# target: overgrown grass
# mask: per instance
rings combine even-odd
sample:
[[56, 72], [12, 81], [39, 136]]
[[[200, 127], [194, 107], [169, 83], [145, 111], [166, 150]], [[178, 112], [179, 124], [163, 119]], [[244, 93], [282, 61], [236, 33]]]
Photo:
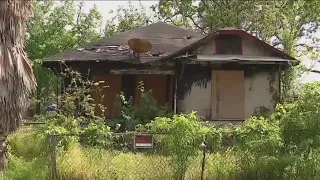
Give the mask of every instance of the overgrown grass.
[[8, 146], [10, 153], [11, 154], [15, 156], [22, 157], [31, 160], [35, 158], [44, 157], [47, 153], [49, 145], [48, 146], [47, 138], [44, 134], [40, 134], [38, 131], [39, 127], [31, 126], [24, 126], [26, 127], [21, 127], [21, 128], [11, 135], [9, 136], [8, 141]]
[[47, 163], [47, 159], [43, 158], [35, 158], [31, 160], [26, 160], [25, 158], [21, 157], [13, 156], [12, 154], [9, 159], [10, 163], [8, 168], [6, 170], [2, 175], [3, 180], [45, 180], [47, 176], [47, 169], [48, 169], [46, 165]]
[[42, 180], [46, 179], [48, 170], [48, 159], [46, 155], [47, 153], [47, 148], [48, 144], [45, 136], [37, 133], [37, 128], [31, 126], [27, 127], [23, 127], [8, 137], [8, 141], [9, 147], [8, 145], [9, 153], [9, 165], [2, 175], [1, 173], [1, 178], [5, 180]]
[[[65, 180], [162, 180], [173, 179], [174, 174], [172, 165], [169, 157], [157, 154], [150, 154], [123, 152], [93, 148], [86, 148], [76, 143], [70, 145], [67, 151], [59, 150], [57, 154], [57, 168], [59, 178]], [[225, 152], [217, 153], [208, 153], [206, 158], [205, 179], [208, 180], [311, 180], [320, 179], [320, 153], [316, 150], [312, 151], [306, 155], [295, 153], [284, 152], [269, 154], [257, 153], [255, 147], [252, 152], [239, 148], [234, 148]], [[47, 149], [48, 145], [46, 137], [37, 133], [37, 129], [33, 127], [24, 127], [9, 137], [10, 152], [9, 157], [10, 161], [9, 166], [2, 175], [1, 179], [8, 180], [43, 180], [48, 178], [48, 173], [50, 169], [48, 166], [49, 160], [47, 156]], [[200, 153], [189, 165], [186, 174], [186, 180], [200, 179], [201, 169], [201, 157]]]
[[83, 148], [78, 145], [73, 145], [65, 152], [59, 156], [58, 163], [58, 170], [60, 179], [69, 180], [85, 180], [92, 179], [99, 180], [124, 179], [128, 180], [143, 179], [152, 179], [157, 180], [166, 179], [170, 179], [172, 173], [170, 167], [167, 157], [156, 155], [149, 155], [129, 153], [125, 153], [114, 151], [109, 151], [97, 149], [89, 149]]

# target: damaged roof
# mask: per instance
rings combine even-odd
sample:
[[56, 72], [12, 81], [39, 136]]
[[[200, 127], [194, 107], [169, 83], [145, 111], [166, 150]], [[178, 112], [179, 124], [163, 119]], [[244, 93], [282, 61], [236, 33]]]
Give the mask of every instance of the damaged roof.
[[[44, 63], [63, 61], [67, 62], [74, 61], [112, 61], [132, 63], [146, 63], [158, 60], [163, 59], [201, 39], [205, 36], [201, 33], [183, 29], [175, 26], [160, 22], [149, 25], [130, 31], [125, 32], [115, 36], [106, 38], [102, 38], [97, 41], [93, 42], [77, 48], [72, 49], [44, 59]], [[147, 40], [152, 44], [152, 48], [149, 52], [140, 54], [140, 59], [135, 59], [132, 54], [128, 45], [128, 40], [133, 38], [139, 38]]]

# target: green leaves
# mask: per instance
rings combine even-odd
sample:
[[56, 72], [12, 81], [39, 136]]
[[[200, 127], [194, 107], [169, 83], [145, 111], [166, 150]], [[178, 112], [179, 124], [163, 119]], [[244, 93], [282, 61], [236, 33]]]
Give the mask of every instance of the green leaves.
[[246, 151], [249, 151], [254, 154], [265, 155], [275, 155], [279, 153], [282, 147], [282, 141], [280, 133], [280, 129], [277, 122], [266, 119], [262, 117], [258, 118], [256, 117], [252, 117], [246, 121], [244, 125], [235, 128], [234, 132], [235, 142], [236, 148]]
[[117, 104], [119, 108], [120, 112], [120, 117], [115, 122], [121, 124], [120, 130], [123, 131], [129, 131], [137, 129], [141, 130], [145, 128], [144, 125], [148, 123], [157, 117], [168, 117], [172, 116], [172, 112], [166, 107], [163, 107], [159, 105], [155, 99], [150, 91], [145, 92], [144, 89], [143, 84], [141, 83], [138, 88], [141, 94], [140, 103], [139, 105], [135, 105], [132, 101], [132, 99], [126, 99], [125, 95], [122, 93], [119, 94], [117, 100]]
[[129, 5], [126, 7], [120, 7], [117, 9], [117, 13], [112, 19], [107, 21], [105, 28], [105, 32], [104, 33], [106, 37], [114, 36], [114, 35], [127, 31], [131, 30], [147, 25], [149, 19], [150, 21], [150, 17], [148, 17], [146, 13], [144, 8], [141, 6], [138, 8], [134, 7], [129, 1]]
[[289, 105], [290, 109], [284, 115], [281, 121], [281, 126], [283, 139], [287, 146], [291, 147], [290, 149], [294, 151], [308, 151], [315, 148], [320, 148], [320, 143], [319, 139], [320, 135], [319, 131], [320, 125], [319, 117], [320, 115], [320, 82], [316, 82], [305, 85], [302, 89], [297, 101]]
[[182, 179], [184, 177], [190, 162], [196, 157], [201, 149], [200, 148], [201, 144], [207, 140], [211, 143], [215, 143], [215, 145], [219, 145], [220, 136], [218, 132], [212, 126], [208, 126], [203, 123], [197, 115], [193, 112], [189, 114], [185, 114], [175, 115], [171, 118], [159, 117], [147, 125], [151, 132], [158, 133], [166, 133], [163, 135], [156, 135], [156, 140], [163, 144], [165, 149], [172, 157], [172, 164], [175, 170], [175, 179]]
[[88, 42], [95, 40], [101, 36], [97, 30], [101, 25], [102, 16], [95, 6], [87, 13], [83, 13], [81, 2], [78, 10], [77, 11], [75, 1], [64, 1], [58, 2], [50, 0], [46, 1], [35, 1], [34, 15], [27, 27], [28, 35], [29, 36], [26, 42], [26, 50], [30, 59], [35, 62], [35, 71], [37, 82], [37, 93], [36, 98], [39, 102], [37, 109], [39, 114], [41, 110], [39, 105], [44, 106], [54, 102], [57, 95], [56, 92], [58, 91], [60, 82], [59, 83], [58, 78], [53, 75], [54, 73], [43, 67], [41, 63], [42, 59], [70, 49]]
[[100, 35], [97, 31], [101, 24], [102, 16], [95, 6], [87, 13], [83, 13], [81, 3], [78, 10], [76, 10], [75, 1], [67, 1], [57, 2], [50, 0], [48, 1], [36, 1], [35, 4], [34, 16], [28, 24], [28, 29], [29, 37], [26, 43], [26, 49], [30, 58], [33, 60], [40, 59], [53, 55], [59, 52], [67, 50], [93, 40], [97, 39]]

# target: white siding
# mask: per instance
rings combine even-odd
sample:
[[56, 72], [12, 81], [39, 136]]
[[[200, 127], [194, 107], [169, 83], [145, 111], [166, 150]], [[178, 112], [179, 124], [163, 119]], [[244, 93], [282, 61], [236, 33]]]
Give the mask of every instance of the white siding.
[[242, 38], [242, 52], [244, 56], [269, 56], [271, 55], [260, 46], [254, 43], [249, 39], [245, 38]]
[[202, 55], [212, 55], [216, 53], [216, 51], [215, 40], [212, 40], [202, 46], [202, 49], [200, 53]]
[[254, 112], [258, 110], [259, 113], [259, 107], [264, 107], [270, 109], [272, 112], [276, 104], [273, 99], [274, 93], [270, 93], [270, 85], [275, 89], [278, 94], [279, 92], [279, 74], [277, 71], [274, 78], [274, 83], [270, 84], [270, 77], [267, 72], [260, 72], [251, 77], [246, 77], [245, 80], [245, 117], [246, 119], [254, 115]]
[[194, 83], [191, 88], [190, 92], [185, 94], [184, 99], [179, 101], [178, 104], [178, 108], [180, 112], [186, 112], [188, 113], [193, 111], [197, 111], [197, 115], [205, 117], [209, 119], [210, 119], [211, 107], [211, 82], [207, 82], [207, 83], [206, 87], [202, 86], [199, 86]]
[[[242, 38], [242, 52], [244, 56], [270, 56], [270, 53], [262, 48], [261, 46], [246, 38]], [[206, 43], [207, 44], [202, 45], [200, 55], [212, 55], [216, 53], [216, 49], [215, 40], [213, 39]]]

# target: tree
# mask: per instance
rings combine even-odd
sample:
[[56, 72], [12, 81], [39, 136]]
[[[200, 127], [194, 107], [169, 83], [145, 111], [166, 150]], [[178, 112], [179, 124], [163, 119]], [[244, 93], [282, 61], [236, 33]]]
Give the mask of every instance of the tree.
[[59, 81], [50, 70], [42, 67], [41, 59], [92, 41], [98, 39], [101, 35], [98, 31], [98, 29], [101, 25], [102, 16], [95, 6], [87, 13], [83, 12], [83, 3], [79, 2], [78, 9], [74, 1], [66, 1], [58, 2], [51, 0], [46, 1], [36, 1], [35, 4], [34, 16], [28, 24], [28, 31], [29, 37], [26, 42], [26, 49], [30, 58], [35, 62], [35, 70], [38, 87], [36, 96], [37, 102], [37, 112], [40, 113], [42, 104], [52, 103], [54, 95], [57, 91]]
[[[106, 37], [108, 37], [116, 35], [116, 34], [135, 29], [146, 25], [151, 22], [154, 22], [150, 19], [152, 19], [152, 17], [147, 16], [145, 9], [140, 3], [140, 8], [134, 7], [129, 1], [129, 6], [125, 7], [118, 7], [117, 12], [118, 13], [111, 18], [111, 20], [106, 21], [105, 31], [104, 33]], [[112, 11], [109, 13], [111, 14], [114, 12]]]
[[34, 78], [32, 66], [24, 50], [24, 46], [26, 31], [26, 24], [32, 14], [32, 1], [18, 1], [4, 0], [0, 2], [0, 48], [0, 110], [0, 169], [4, 169], [7, 163], [6, 150], [7, 152], [7, 137], [9, 133], [17, 129], [22, 119], [23, 112], [27, 109], [29, 96], [32, 91], [35, 87], [35, 78]]
[[[152, 9], [158, 13], [164, 21], [171, 22], [179, 19], [185, 23], [189, 24], [203, 33], [210, 33], [225, 27], [233, 27], [242, 29], [273, 45], [278, 48], [295, 57], [299, 57], [309, 52], [313, 49], [319, 47], [309, 46], [319, 41], [313, 36], [318, 28], [320, 21], [320, 17], [316, 15], [320, 13], [320, 1], [304, 1], [300, 0], [296, 1], [287, 0], [271, 1], [249, 1], [227, 0], [214, 0], [216, 1], [204, 0], [198, 1], [192, 0], [180, 1], [176, 0], [172, 1], [164, 0], [160, 0], [159, 4]], [[290, 68], [282, 74], [282, 81], [283, 97], [284, 100], [291, 96], [295, 78], [294, 77], [297, 73], [296, 69]], [[301, 38], [307, 38], [310, 43], [301, 42]]]
[[40, 59], [72, 48], [90, 42], [99, 38], [100, 34], [97, 30], [101, 25], [102, 16], [95, 5], [88, 13], [83, 13], [83, 3], [79, 3], [78, 10], [74, 1], [66, 1], [58, 2], [51, 0], [46, 1], [37, 1], [35, 4], [34, 16], [28, 24], [28, 31], [29, 37], [26, 43], [26, 47], [28, 54], [32, 60]]

